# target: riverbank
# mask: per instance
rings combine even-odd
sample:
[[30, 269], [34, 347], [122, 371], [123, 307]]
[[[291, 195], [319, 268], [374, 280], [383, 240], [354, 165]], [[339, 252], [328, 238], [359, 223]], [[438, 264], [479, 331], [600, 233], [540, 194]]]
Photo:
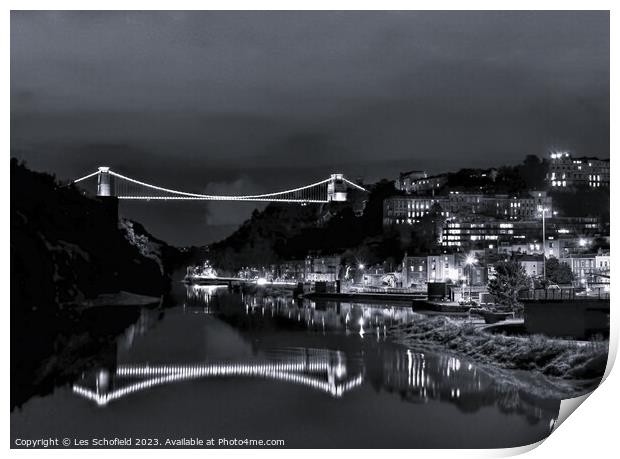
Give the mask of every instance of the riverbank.
[[448, 317], [436, 316], [423, 318], [412, 323], [391, 328], [389, 332], [396, 342], [411, 347], [421, 347], [456, 354], [485, 365], [492, 371], [499, 373], [503, 370], [517, 371], [529, 375], [530, 383], [535, 381], [534, 388], [561, 398], [569, 398], [584, 394], [594, 389], [599, 383], [604, 373], [607, 362], [608, 342], [593, 342], [584, 344], [549, 338], [541, 335], [529, 336], [510, 336], [493, 334], [464, 321], [457, 321]]
[[423, 295], [417, 294], [385, 293], [363, 293], [359, 292], [345, 293], [326, 292], [324, 293], [311, 292], [303, 295], [303, 298], [315, 301], [345, 301], [353, 303], [377, 303], [406, 308], [411, 308], [413, 311], [425, 314], [440, 314], [465, 317], [469, 315], [470, 306], [460, 305], [452, 302], [430, 301]]
[[386, 293], [377, 293], [355, 292], [346, 293], [342, 292], [313, 292], [304, 294], [304, 298], [312, 300], [352, 301], [378, 301], [387, 302], [406, 303], [410, 306], [415, 301], [425, 301], [424, 297], [418, 294]]

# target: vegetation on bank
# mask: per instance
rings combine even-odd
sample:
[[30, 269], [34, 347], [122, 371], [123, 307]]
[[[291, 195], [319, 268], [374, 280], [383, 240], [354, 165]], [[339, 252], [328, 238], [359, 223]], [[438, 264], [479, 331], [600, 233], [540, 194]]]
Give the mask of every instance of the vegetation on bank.
[[501, 261], [495, 264], [495, 274], [488, 284], [488, 290], [493, 296], [502, 308], [518, 313], [522, 313], [523, 307], [518, 298], [519, 292], [529, 286], [530, 280], [522, 266], [514, 260], [508, 261]]
[[[574, 383], [574, 391], [583, 393], [584, 389], [591, 389], [599, 383], [605, 371], [608, 353], [608, 341], [591, 342], [584, 345], [569, 341], [554, 339], [540, 335], [526, 336], [509, 336], [501, 334], [493, 334], [470, 323], [456, 320], [442, 316], [422, 317], [413, 323], [392, 328], [390, 332], [397, 341], [408, 346], [425, 345], [441, 348], [442, 350], [459, 354], [478, 362], [512, 370], [524, 370], [537, 372], [548, 377]], [[569, 392], [565, 395], [574, 395]]]
[[[254, 211], [250, 219], [243, 223], [238, 230], [222, 241], [209, 245], [209, 257], [212, 263], [219, 271], [232, 273], [245, 266], [266, 266], [280, 261], [303, 258], [310, 253], [329, 255], [338, 253], [354, 259], [361, 250], [367, 263], [377, 263], [398, 255], [403, 249], [397, 233], [384, 233], [382, 224], [383, 200], [387, 197], [397, 193], [392, 182], [382, 181], [372, 186], [369, 193], [359, 192], [356, 196], [352, 194], [350, 203], [329, 203], [324, 205], [310, 204], [305, 206], [271, 203], [262, 211]], [[353, 210], [356, 205], [364, 207], [362, 212]], [[361, 206], [361, 201], [365, 201], [365, 206]]]

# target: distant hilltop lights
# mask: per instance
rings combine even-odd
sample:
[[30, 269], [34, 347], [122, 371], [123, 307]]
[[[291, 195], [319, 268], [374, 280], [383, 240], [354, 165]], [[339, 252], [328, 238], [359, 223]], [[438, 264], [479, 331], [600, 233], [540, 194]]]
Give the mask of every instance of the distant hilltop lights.
[[574, 157], [569, 153], [564, 151], [550, 153], [550, 162], [547, 177], [547, 182], [554, 188], [563, 188], [586, 187], [593, 188], [608, 187], [610, 182], [610, 165], [608, 159], [601, 159], [594, 157]]

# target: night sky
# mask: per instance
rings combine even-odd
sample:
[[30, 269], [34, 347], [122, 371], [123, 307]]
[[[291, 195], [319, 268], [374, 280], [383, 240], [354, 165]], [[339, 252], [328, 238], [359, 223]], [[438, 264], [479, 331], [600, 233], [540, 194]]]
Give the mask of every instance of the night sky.
[[[197, 192], [222, 193], [262, 193], [315, 181], [335, 171], [371, 182], [383, 177], [394, 179], [401, 170], [422, 169], [432, 172], [475, 166], [487, 167], [520, 162], [526, 154], [544, 155], [551, 149], [569, 150], [578, 155], [609, 157], [609, 13], [601, 12], [194, 12], [12, 12], [11, 23], [11, 154], [27, 161], [31, 168], [55, 173], [59, 178], [72, 180], [106, 164], [121, 173], [159, 185]], [[181, 203], [121, 203], [123, 213], [144, 223], [151, 232], [173, 244], [203, 244], [224, 236], [250, 215], [256, 204], [187, 202]]]

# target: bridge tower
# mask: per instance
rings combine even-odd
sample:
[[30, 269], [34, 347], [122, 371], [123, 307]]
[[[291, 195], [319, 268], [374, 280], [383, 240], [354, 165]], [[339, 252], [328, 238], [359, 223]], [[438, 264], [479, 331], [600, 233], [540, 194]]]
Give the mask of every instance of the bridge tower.
[[110, 178], [109, 167], [99, 167], [98, 181], [97, 186], [97, 196], [111, 196], [111, 185]]
[[108, 218], [110, 228], [116, 229], [118, 225], [118, 198], [112, 194], [110, 167], [99, 167], [97, 177], [97, 195], [102, 203]]
[[347, 189], [346, 184], [343, 178], [343, 174], [331, 174], [330, 180], [328, 183], [328, 201], [343, 202], [347, 200]]

